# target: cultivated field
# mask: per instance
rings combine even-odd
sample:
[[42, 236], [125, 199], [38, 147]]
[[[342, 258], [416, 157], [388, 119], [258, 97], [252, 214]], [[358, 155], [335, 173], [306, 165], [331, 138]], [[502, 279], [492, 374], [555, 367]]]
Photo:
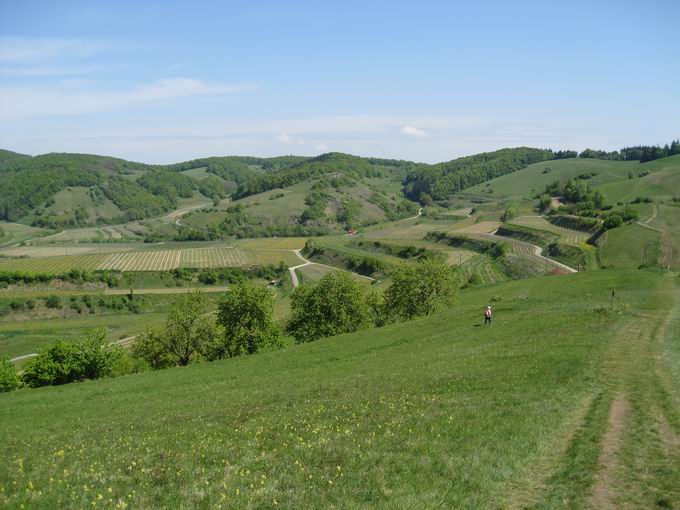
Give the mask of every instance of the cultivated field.
[[551, 232], [560, 236], [563, 243], [576, 244], [585, 242], [591, 235], [585, 232], [565, 228], [555, 225], [548, 221], [542, 216], [523, 216], [511, 219], [508, 223], [515, 225]]
[[244, 267], [254, 265], [295, 265], [300, 261], [292, 250], [258, 249], [248, 249], [221, 247], [217, 248], [171, 249], [144, 250], [107, 254], [87, 254], [70, 256], [22, 258], [0, 258], [0, 270], [55, 274], [67, 272], [73, 269], [134, 271], [165, 271], [181, 267], [194, 268], [221, 267]]

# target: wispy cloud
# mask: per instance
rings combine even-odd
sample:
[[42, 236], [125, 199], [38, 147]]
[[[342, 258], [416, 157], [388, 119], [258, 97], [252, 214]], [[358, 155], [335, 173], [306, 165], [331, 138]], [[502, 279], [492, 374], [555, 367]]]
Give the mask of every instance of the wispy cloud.
[[64, 66], [31, 66], [9, 67], [0, 67], [0, 76], [14, 77], [69, 76], [79, 76], [100, 73], [118, 72], [129, 68], [129, 64], [113, 64], [107, 65], [75, 66], [76, 67]]
[[275, 138], [277, 141], [288, 144], [292, 144], [300, 146], [304, 145], [307, 143], [303, 140], [299, 139], [287, 134], [278, 134]]
[[112, 49], [113, 45], [105, 41], [78, 39], [8, 37], [0, 37], [0, 62], [5, 63], [20, 64], [42, 62], [65, 58], [85, 58], [90, 57], [108, 49]]
[[418, 138], [423, 138], [429, 135], [422, 129], [407, 125], [402, 127], [400, 131], [404, 134], [411, 137]]
[[65, 87], [58, 88], [34, 87], [0, 87], [0, 119], [13, 119], [44, 116], [86, 114], [112, 111], [124, 107], [164, 100], [201, 96], [230, 94], [253, 89], [254, 85], [232, 85], [210, 84], [191, 78], [174, 78], [123, 90], [84, 90]]

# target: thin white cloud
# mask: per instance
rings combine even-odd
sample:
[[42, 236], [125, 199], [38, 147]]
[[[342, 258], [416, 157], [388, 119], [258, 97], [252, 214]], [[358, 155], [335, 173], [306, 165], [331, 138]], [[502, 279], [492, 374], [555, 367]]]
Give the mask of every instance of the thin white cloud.
[[300, 146], [307, 144], [304, 140], [298, 139], [290, 135], [286, 134], [280, 134], [275, 137], [277, 141], [288, 144], [292, 144]]
[[118, 72], [130, 67], [126, 64], [115, 64], [113, 65], [103, 65], [81, 66], [69, 67], [71, 66], [31, 66], [9, 67], [0, 67], [0, 76], [15, 77], [63, 76], [76, 76], [100, 73]]
[[124, 107], [158, 101], [196, 96], [223, 95], [252, 89], [253, 85], [215, 85], [189, 78], [172, 78], [158, 81], [152, 84], [144, 85], [124, 90], [82, 90], [65, 87], [60, 88], [32, 87], [0, 87], [0, 119], [16, 119], [43, 116], [88, 114], [112, 111]]
[[0, 62], [17, 64], [43, 62], [61, 58], [88, 58], [114, 46], [104, 41], [79, 39], [10, 37], [0, 37]]
[[411, 137], [418, 138], [423, 138], [429, 136], [424, 130], [411, 126], [407, 125], [402, 127], [400, 131], [404, 134]]

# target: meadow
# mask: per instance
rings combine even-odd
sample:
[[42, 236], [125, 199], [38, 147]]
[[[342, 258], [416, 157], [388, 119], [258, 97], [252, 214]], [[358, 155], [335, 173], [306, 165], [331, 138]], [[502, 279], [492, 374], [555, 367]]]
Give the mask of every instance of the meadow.
[[[304, 508], [633, 508], [680, 505], [680, 451], [671, 443], [680, 433], [678, 358], [677, 332], [679, 325], [675, 279], [652, 271], [611, 271], [508, 282], [463, 291], [454, 306], [433, 316], [380, 329], [372, 329], [249, 357], [117, 378], [0, 395], [0, 505], [6, 508]], [[481, 326], [481, 310], [493, 300], [496, 322], [490, 327]], [[615, 307], [609, 310], [609, 292], [617, 289]]]

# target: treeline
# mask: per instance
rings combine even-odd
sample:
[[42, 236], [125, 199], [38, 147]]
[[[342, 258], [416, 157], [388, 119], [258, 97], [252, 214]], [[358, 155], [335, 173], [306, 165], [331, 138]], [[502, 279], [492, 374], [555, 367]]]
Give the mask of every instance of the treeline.
[[339, 174], [355, 178], [380, 177], [388, 174], [390, 170], [379, 164], [372, 164], [368, 159], [341, 153], [327, 153], [314, 158], [305, 160], [290, 167], [260, 175], [240, 185], [234, 195], [235, 198], [240, 198], [277, 188], [284, 188], [316, 177], [333, 174]]
[[680, 139], [674, 140], [669, 144], [666, 144], [662, 147], [657, 145], [655, 146], [649, 146], [641, 145], [637, 146], [625, 147], [618, 151], [609, 152], [600, 150], [586, 149], [579, 154], [579, 158], [591, 158], [598, 159], [628, 161], [635, 160], [643, 163], [654, 160], [675, 155], [680, 154]]
[[514, 172], [534, 163], [547, 160], [553, 159], [555, 154], [550, 150], [521, 147], [520, 148], [506, 149], [459, 158], [448, 162], [431, 165], [419, 165], [409, 172], [404, 182], [404, 193], [409, 198], [427, 205], [433, 200], [446, 200], [450, 195], [499, 176]]
[[206, 311], [208, 303], [204, 294], [194, 292], [181, 296], [171, 310], [162, 327], [149, 329], [136, 340], [130, 352], [107, 340], [105, 330], [95, 330], [86, 336], [72, 341], [61, 341], [41, 350], [37, 356], [27, 361], [20, 377], [9, 360], [0, 360], [0, 391], [11, 391], [21, 386], [36, 387], [55, 385], [134, 373], [149, 369], [158, 369], [255, 354], [262, 351], [282, 348], [284, 331], [299, 343], [315, 341], [319, 339], [428, 315], [452, 303], [458, 284], [455, 271], [442, 258], [428, 258], [416, 264], [401, 265], [392, 271], [392, 283], [385, 292], [374, 291], [367, 294], [348, 272], [334, 271], [325, 276], [316, 284], [297, 287], [291, 294], [291, 315], [284, 328], [278, 327], [273, 318], [274, 295], [269, 289], [246, 282], [235, 285], [221, 298], [216, 312]]
[[[196, 190], [211, 199], [220, 199], [226, 196], [222, 181], [216, 177], [198, 180], [174, 171], [155, 168], [114, 158], [75, 154], [49, 154], [32, 158], [18, 157], [3, 161], [0, 177], [0, 219], [15, 221], [36, 210], [35, 225], [55, 228], [61, 226], [85, 226], [89, 220], [87, 213], [75, 208], [67, 218], [57, 218], [46, 209], [54, 203], [54, 195], [66, 188], [80, 186], [90, 188], [90, 195], [95, 203], [105, 198], [111, 200], [123, 213], [122, 217], [107, 219], [111, 221], [127, 221], [160, 215], [175, 207], [179, 197], [190, 198]], [[144, 172], [137, 180], [126, 178], [124, 174]]]

